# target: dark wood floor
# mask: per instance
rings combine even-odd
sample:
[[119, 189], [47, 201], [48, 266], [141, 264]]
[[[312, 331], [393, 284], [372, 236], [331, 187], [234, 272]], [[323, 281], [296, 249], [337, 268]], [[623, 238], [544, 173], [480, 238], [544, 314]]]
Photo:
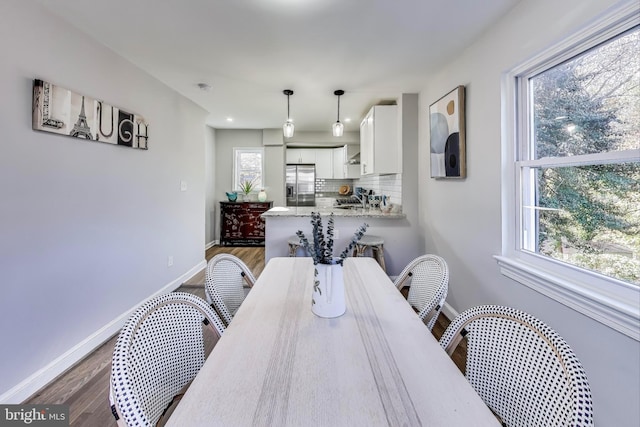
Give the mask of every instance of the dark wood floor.
[[[67, 404], [70, 408], [70, 426], [76, 427], [117, 426], [109, 408], [109, 382], [112, 352], [117, 338], [117, 334], [80, 362], [24, 402], [31, 404]], [[264, 248], [230, 247], [223, 247], [215, 246], [206, 251], [206, 257], [207, 261], [219, 253], [231, 253], [242, 259], [257, 278], [264, 268]], [[204, 270], [187, 280], [177, 291], [189, 292], [204, 298], [204, 279], [205, 275]], [[439, 339], [450, 321], [442, 314], [433, 329], [434, 336]], [[455, 351], [453, 359], [463, 371], [465, 357], [463, 345], [461, 351]], [[211, 347], [213, 341], [209, 341]]]

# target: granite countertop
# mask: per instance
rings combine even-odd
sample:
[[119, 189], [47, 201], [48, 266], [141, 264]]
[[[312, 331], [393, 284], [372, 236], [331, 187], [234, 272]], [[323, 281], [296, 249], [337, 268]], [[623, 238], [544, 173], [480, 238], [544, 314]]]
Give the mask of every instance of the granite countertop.
[[374, 218], [397, 219], [403, 219], [407, 216], [403, 213], [384, 213], [379, 209], [364, 209], [360, 208], [354, 209], [344, 209], [333, 207], [274, 207], [261, 214], [262, 218], [279, 217], [310, 217], [312, 212], [319, 212], [323, 216], [329, 216], [332, 212], [335, 217], [351, 217]]

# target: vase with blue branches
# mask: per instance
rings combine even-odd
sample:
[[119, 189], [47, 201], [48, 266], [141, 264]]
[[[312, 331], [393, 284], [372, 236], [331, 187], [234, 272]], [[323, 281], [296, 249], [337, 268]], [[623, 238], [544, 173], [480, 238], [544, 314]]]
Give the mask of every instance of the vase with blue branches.
[[309, 253], [313, 260], [314, 266], [314, 279], [312, 299], [312, 312], [320, 317], [329, 318], [341, 316], [346, 310], [344, 291], [344, 285], [342, 277], [342, 265], [344, 260], [354, 249], [357, 243], [365, 233], [369, 225], [365, 223], [358, 228], [347, 245], [338, 258], [333, 258], [334, 240], [334, 221], [333, 214], [330, 215], [327, 224], [327, 231], [325, 235], [320, 213], [312, 211], [311, 218], [313, 241], [309, 240], [300, 229], [296, 233], [300, 241], [301, 246]]
[[353, 235], [349, 243], [340, 254], [337, 260], [334, 260], [333, 254], [334, 244], [334, 221], [333, 212], [328, 218], [326, 236], [324, 232], [321, 216], [319, 212], [311, 212], [311, 219], [313, 240], [311, 243], [302, 231], [298, 230], [296, 234], [300, 240], [300, 244], [311, 256], [315, 265], [320, 264], [330, 264], [337, 263], [341, 265], [346, 257], [353, 251], [357, 243], [364, 235], [369, 226], [366, 222], [358, 228]]

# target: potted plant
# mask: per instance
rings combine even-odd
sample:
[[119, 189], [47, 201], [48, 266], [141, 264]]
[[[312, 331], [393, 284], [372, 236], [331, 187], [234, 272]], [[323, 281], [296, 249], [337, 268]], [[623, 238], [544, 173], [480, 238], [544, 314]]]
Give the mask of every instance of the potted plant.
[[246, 179], [241, 182], [239, 186], [241, 191], [243, 194], [243, 201], [249, 201], [249, 196], [252, 191], [253, 191], [255, 184], [255, 179], [249, 180], [246, 180]]

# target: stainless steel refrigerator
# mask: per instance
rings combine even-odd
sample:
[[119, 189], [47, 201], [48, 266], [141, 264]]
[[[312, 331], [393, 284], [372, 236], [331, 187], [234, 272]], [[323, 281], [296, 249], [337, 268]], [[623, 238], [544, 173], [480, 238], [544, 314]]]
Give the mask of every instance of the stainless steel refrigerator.
[[286, 202], [287, 206], [315, 206], [315, 164], [288, 164], [286, 167]]

